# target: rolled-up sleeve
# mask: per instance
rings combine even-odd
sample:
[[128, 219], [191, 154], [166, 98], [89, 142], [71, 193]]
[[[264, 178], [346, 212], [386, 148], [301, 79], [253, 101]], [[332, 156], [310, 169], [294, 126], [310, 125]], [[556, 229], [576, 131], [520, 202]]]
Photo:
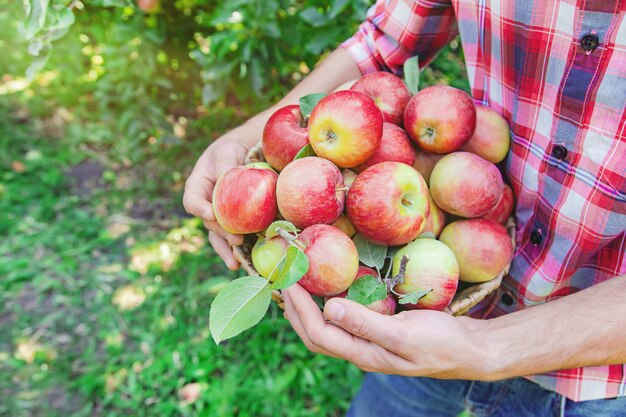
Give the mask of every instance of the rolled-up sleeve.
[[450, 1], [380, 0], [368, 10], [366, 19], [360, 26], [358, 31], [340, 46], [347, 50], [358, 65], [361, 72], [365, 74], [376, 71], [389, 71], [399, 75], [402, 71], [402, 67], [407, 58], [419, 55], [420, 66], [426, 65], [434, 58], [441, 48], [451, 41], [458, 33], [454, 10]]

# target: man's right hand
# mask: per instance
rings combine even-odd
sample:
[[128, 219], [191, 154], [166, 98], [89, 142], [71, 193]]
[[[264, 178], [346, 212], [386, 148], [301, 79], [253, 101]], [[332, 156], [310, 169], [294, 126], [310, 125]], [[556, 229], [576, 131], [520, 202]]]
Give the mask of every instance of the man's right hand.
[[235, 260], [231, 247], [233, 245], [240, 245], [243, 241], [243, 235], [236, 235], [226, 232], [216, 221], [211, 201], [214, 186], [221, 174], [236, 166], [243, 164], [247, 151], [246, 147], [241, 143], [233, 138], [235, 131], [217, 140], [207, 148], [199, 158], [186, 182], [183, 198], [183, 204], [187, 212], [201, 219], [209, 232], [209, 241], [218, 255], [222, 258], [228, 268], [234, 270], [239, 269], [239, 263]]

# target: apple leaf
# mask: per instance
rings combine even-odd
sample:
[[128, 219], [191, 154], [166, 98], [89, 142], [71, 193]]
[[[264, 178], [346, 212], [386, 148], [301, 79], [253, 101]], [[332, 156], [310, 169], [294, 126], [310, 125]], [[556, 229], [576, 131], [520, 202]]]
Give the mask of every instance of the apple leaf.
[[303, 148], [299, 150], [297, 154], [295, 155], [294, 160], [306, 157], [313, 156], [317, 156], [317, 155], [310, 144], [306, 144]]
[[419, 66], [419, 59], [417, 55], [406, 60], [403, 67], [405, 83], [413, 96], [418, 92], [419, 84], [419, 77], [420, 73]]
[[346, 298], [364, 305], [368, 305], [377, 301], [384, 299], [387, 295], [387, 289], [385, 284], [379, 279], [373, 275], [369, 274], [370, 275], [365, 275], [356, 280], [349, 288]]
[[359, 261], [370, 267], [375, 267], [380, 270], [384, 265], [387, 251], [387, 247], [375, 244], [368, 241], [361, 235], [357, 234], [353, 239], [355, 245], [359, 255]]
[[397, 252], [403, 247], [401, 246], [389, 246], [386, 253], [386, 257], [389, 258], [393, 258], [396, 253]]
[[[287, 249], [286, 256], [277, 269], [277, 272], [271, 277], [273, 280], [272, 289], [282, 289], [290, 287], [301, 279], [307, 272], [309, 268], [309, 262], [307, 257], [302, 250], [292, 245]], [[277, 278], [273, 278], [275, 274]]]
[[402, 295], [399, 296], [399, 303], [402, 304], [416, 304], [418, 301], [429, 293], [433, 291], [432, 289], [427, 289], [429, 290], [420, 290], [412, 292]]
[[265, 238], [268, 240], [274, 237], [279, 235], [278, 229], [281, 228], [290, 233], [296, 233], [300, 231], [297, 227], [290, 222], [283, 220], [273, 221], [268, 227], [265, 232]]
[[314, 93], [301, 97], [299, 101], [300, 105], [300, 111], [302, 115], [305, 119], [309, 118], [314, 108], [320, 100], [327, 95], [323, 93]]
[[209, 321], [210, 332], [216, 344], [235, 336], [257, 324], [265, 314], [271, 301], [271, 291], [267, 280], [259, 276], [247, 276], [235, 280], [226, 285], [217, 295], [210, 308]]

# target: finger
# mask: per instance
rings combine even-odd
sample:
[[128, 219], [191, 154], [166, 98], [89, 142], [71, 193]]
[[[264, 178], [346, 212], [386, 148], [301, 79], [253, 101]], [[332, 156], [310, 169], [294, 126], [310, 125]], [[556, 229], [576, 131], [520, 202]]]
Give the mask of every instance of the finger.
[[311, 342], [306, 333], [301, 323], [293, 305], [287, 293], [283, 292], [283, 297], [285, 305], [285, 317], [290, 323], [294, 330], [302, 340], [305, 345], [309, 350], [313, 352], [322, 354], [333, 357], [338, 357], [323, 349], [312, 342]]
[[217, 234], [213, 232], [209, 232], [209, 237], [208, 239], [215, 251], [220, 257], [224, 262], [229, 269], [233, 270], [237, 270], [240, 266], [234, 257], [232, 250], [229, 244], [222, 237]]
[[197, 171], [196, 166], [187, 180], [185, 184], [185, 191], [183, 197], [183, 206], [188, 213], [207, 221], [216, 221], [212, 206], [210, 202], [213, 188], [213, 184], [211, 180], [203, 174]]
[[222, 237], [227, 240], [230, 245], [239, 245], [243, 244], [243, 239], [244, 239], [243, 235], [232, 234], [226, 231], [216, 222], [212, 222], [204, 221], [203, 223], [206, 228], [210, 231], [212, 231], [216, 233]]
[[350, 361], [363, 369], [387, 372], [406, 369], [410, 364], [409, 362], [377, 344], [356, 336], [335, 325], [326, 322], [323, 315], [309, 294], [300, 285], [296, 284], [286, 290], [294, 308], [289, 313], [290, 318], [296, 314], [309, 340], [314, 344], [334, 355]]

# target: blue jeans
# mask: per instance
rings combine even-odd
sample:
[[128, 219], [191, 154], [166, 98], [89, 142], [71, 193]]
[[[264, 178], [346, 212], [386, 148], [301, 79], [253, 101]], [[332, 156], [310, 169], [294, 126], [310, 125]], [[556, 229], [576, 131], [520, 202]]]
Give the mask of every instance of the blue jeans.
[[456, 417], [464, 411], [471, 417], [622, 417], [626, 416], [626, 397], [620, 397], [616, 399], [575, 402], [567, 399], [561, 395], [545, 389], [534, 383], [522, 378], [518, 378], [494, 382], [488, 382], [457, 380], [441, 380], [369, 373], [365, 377], [362, 387], [353, 402], [346, 417]]

